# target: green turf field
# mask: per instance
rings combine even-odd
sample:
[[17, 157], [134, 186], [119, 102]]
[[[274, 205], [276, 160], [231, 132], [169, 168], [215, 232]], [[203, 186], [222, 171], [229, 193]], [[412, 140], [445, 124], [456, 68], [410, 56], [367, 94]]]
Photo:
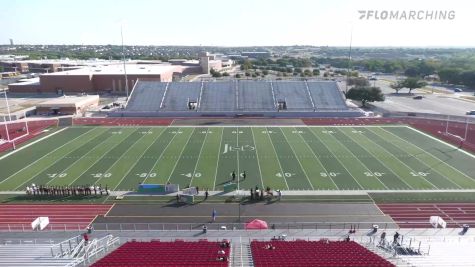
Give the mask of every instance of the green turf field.
[[238, 174], [246, 171], [247, 177], [238, 179], [239, 187], [245, 189], [257, 186], [269, 186], [274, 189], [309, 190], [362, 190], [461, 189], [475, 189], [475, 157], [408, 127], [400, 126], [369, 126], [361, 127], [70, 127], [24, 149], [16, 151], [0, 160], [0, 190], [22, 190], [32, 183], [46, 185], [80, 185], [97, 184], [106, 185], [113, 190], [136, 190], [138, 183], [178, 183], [182, 189], [189, 185], [219, 190], [232, 179], [230, 174], [234, 169]]

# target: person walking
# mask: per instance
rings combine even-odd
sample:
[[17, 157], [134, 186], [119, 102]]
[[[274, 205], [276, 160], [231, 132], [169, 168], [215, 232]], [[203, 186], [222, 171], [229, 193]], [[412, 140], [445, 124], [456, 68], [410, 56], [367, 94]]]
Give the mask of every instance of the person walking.
[[204, 200], [207, 200], [209, 193], [207, 188], [205, 192], [205, 196]]
[[236, 175], [234, 169], [231, 175], [232, 177], [232, 181], [235, 181]]
[[216, 209], [213, 209], [212, 214], [212, 222], [215, 222], [216, 220], [217, 213]]

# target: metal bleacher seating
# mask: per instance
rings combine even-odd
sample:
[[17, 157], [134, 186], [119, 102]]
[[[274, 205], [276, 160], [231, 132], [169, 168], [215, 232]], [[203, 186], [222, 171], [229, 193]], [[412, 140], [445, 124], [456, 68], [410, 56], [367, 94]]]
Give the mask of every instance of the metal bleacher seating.
[[308, 82], [308, 87], [312, 98], [315, 104], [316, 110], [326, 109], [339, 110], [343, 109], [347, 109], [343, 96], [335, 82], [321, 81], [316, 82]]
[[236, 82], [206, 82], [204, 86], [200, 104], [199, 105], [201, 111], [232, 111], [236, 109]]
[[127, 104], [127, 111], [157, 111], [160, 109], [160, 105], [168, 83], [157, 82], [153, 81], [139, 81], [135, 86], [129, 100]]
[[74, 261], [74, 259], [66, 258], [56, 258], [51, 255], [51, 245], [42, 244], [40, 245], [11, 244], [5, 245], [0, 245], [0, 266], [7, 266], [11, 267], [18, 266], [26, 267], [57, 266], [66, 266], [71, 265]]
[[274, 97], [272, 90], [271, 83], [266, 81], [247, 81], [243, 80], [238, 82], [238, 97], [240, 100], [238, 103], [238, 109], [243, 110], [273, 111], [276, 109], [276, 105]]
[[304, 112], [335, 111], [349, 110], [345, 103], [343, 96], [335, 81], [265, 81], [239, 80], [237, 81], [200, 82], [172, 82], [168, 83], [156, 81], [138, 81], [134, 88], [125, 111], [138, 112], [176, 112], [189, 111], [188, 101], [194, 101], [197, 105], [194, 111], [205, 112], [243, 112], [247, 111], [268, 112], [277, 112], [277, 102], [286, 101], [286, 111]]
[[306, 110], [313, 111], [314, 108], [312, 104], [312, 100], [310, 98], [306, 87], [305, 82], [297, 81], [286, 81], [282, 82], [273, 82], [273, 87], [276, 99], [281, 100], [285, 100], [287, 104], [287, 110]]
[[160, 110], [165, 111], [188, 111], [187, 102], [191, 100], [195, 101], [199, 101], [202, 86], [202, 82], [187, 82], [189, 83], [181, 82], [176, 82], [174, 83], [169, 83], [166, 95], [165, 95], [163, 103]]

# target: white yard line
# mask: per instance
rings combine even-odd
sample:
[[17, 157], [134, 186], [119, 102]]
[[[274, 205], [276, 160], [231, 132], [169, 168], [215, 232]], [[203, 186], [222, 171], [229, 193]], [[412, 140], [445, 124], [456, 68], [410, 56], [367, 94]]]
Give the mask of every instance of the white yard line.
[[213, 190], [215, 190], [216, 186], [217, 175], [218, 171], [219, 163], [221, 157], [221, 153], [223, 138], [224, 132], [224, 128], [222, 128], [221, 135], [221, 139], [219, 148], [218, 153], [218, 157], [217, 164], [215, 170], [215, 174], [213, 186]]
[[14, 150], [0, 157], [0, 161], [1, 160], [24, 149], [37, 143], [43, 140], [59, 133], [65, 130], [70, 127], [66, 127], [66, 128], [61, 129], [43, 137], [25, 145], [20, 147], [20, 148]]
[[[409, 188], [414, 189], [414, 188], [405, 181], [403, 179], [399, 178], [399, 176], [390, 168], [382, 161], [370, 151], [366, 149], [363, 145], [360, 145], [363, 149], [364, 150], [368, 152], [371, 156], [379, 162], [389, 171], [396, 177], [409, 187]], [[347, 134], [345, 132], [341, 131], [343, 134], [352, 140], [356, 143], [358, 144], [358, 142]]]
[[[466, 177], [473, 180], [474, 178], [469, 177], [469, 176], [457, 169], [438, 158], [434, 155], [433, 154], [426, 151], [420, 147], [398, 136], [397, 135], [383, 129], [383, 127], [381, 127], [381, 129], [395, 136], [399, 139], [403, 141], [409, 145], [412, 146], [416, 147], [419, 150], [438, 161], [438, 162], [442, 162], [445, 166], [447, 166], [452, 169]], [[455, 183], [454, 181], [451, 182]]]
[[[85, 170], [72, 182], [67, 185], [71, 185], [74, 182], [80, 177], [108, 153], [114, 148], [121, 143], [129, 136], [134, 132], [132, 132], [124, 138], [122, 141], [112, 146], [104, 153], [99, 157]], [[110, 137], [104, 140], [98, 145], [94, 147], [95, 148], [86, 153], [64, 169], [60, 172], [56, 173], [60, 174], [64, 173], [71, 168], [79, 161], [83, 158], [90, 154], [94, 152], [94, 149], [98, 147], [100, 145], [105, 142], [110, 138], [112, 138], [112, 134]], [[46, 183], [46, 185], [47, 185], [60, 177], [56, 177]]]
[[260, 177], [262, 188], [264, 188], [263, 178], [260, 164], [258, 152], [257, 146], [255, 141], [253, 129], [251, 127], [250, 130], [252, 135], [253, 141], [253, 143], [255, 148], [257, 160], [258, 166]]
[[300, 166], [304, 173], [306, 178], [310, 185], [313, 191], [314, 190], [315, 190], [313, 185], [310, 180], [305, 169], [302, 165], [297, 154], [292, 146], [288, 140], [288, 139], [285, 134], [281, 129], [279, 129], [282, 133], [286, 141], [291, 148], [292, 151]]
[[[375, 142], [368, 137], [364, 135], [363, 136], [372, 144], [374, 144], [379, 147], [383, 150], [390, 154], [392, 158], [396, 159], [399, 163], [401, 163], [405, 166], [410, 170], [415, 173], [417, 173], [417, 171], [416, 171], [407, 165], [406, 163], [399, 159], [395, 156], [388, 150], [384, 147]], [[427, 182], [437, 189], [441, 189], [428, 180], [421, 177], [416, 177], [414, 178], [419, 178], [423, 181], [425, 181]]]
[[191, 133], [186, 143], [183, 147], [178, 158], [175, 163], [173, 168], [170, 174], [170, 175], [167, 180], [166, 183], [169, 183], [171, 176], [174, 172], [176, 167], [182, 156], [183, 152], [187, 146], [191, 138], [191, 137], [198, 127], [195, 127]]
[[[313, 150], [307, 142], [303, 137], [301, 133], [298, 133], [298, 134], [302, 140], [307, 146], [310, 151], [311, 151], [315, 158], [323, 169], [334, 185], [337, 190], [340, 190], [336, 183], [335, 182], [331, 177], [329, 174], [328, 170], [325, 167]], [[298, 131], [297, 128], [294, 127], [294, 129]], [[309, 129], [308, 129], [309, 131], [311, 130]]]
[[[114, 147], [110, 149], [106, 152], [97, 160], [88, 168], [83, 172], [75, 179], [70, 183], [69, 182], [69, 186], [73, 184], [85, 173], [91, 168], [101, 159], [114, 148], [116, 147], [124, 141], [131, 135], [135, 133], [135, 131], [133, 132], [131, 132], [127, 137], [117, 144], [113, 146]], [[103, 171], [103, 175], [109, 172], [109, 171], [127, 152], [128, 151], [134, 146], [132, 145], [131, 145], [109, 168], [104, 172]], [[94, 184], [94, 185], [99, 183], [98, 182], [104, 177], [100, 177]], [[135, 130], [138, 131], [138, 130], [139, 129]], [[137, 139], [136, 143], [138, 141]]]
[[340, 160], [328, 147], [318, 136], [314, 131], [310, 130], [310, 131], [319, 141], [319, 142], [323, 144], [326, 148], [332, 155], [340, 164], [352, 178], [358, 185], [361, 189], [365, 189], [364, 188], [357, 180], [352, 174]]
[[[161, 135], [158, 135], [142, 153], [137, 159], [126, 172], [123, 176], [119, 182], [114, 188], [113, 190], [110, 191], [115, 191], [117, 188], [123, 181], [128, 175], [135, 166], [146, 152], [158, 138]], [[145, 135], [140, 138], [141, 139], [143, 138], [147, 135]]]
[[404, 126], [412, 130], [430, 138], [443, 144], [452, 148], [456, 149], [460, 152], [475, 159], [475, 155], [463, 150], [458, 148], [458, 147], [444, 141], [436, 138], [428, 134], [421, 131], [410, 126]]
[[[451, 183], [455, 184], [455, 185], [461, 189], [464, 188], [458, 184], [454, 181], [451, 180], [447, 177], [438, 171], [439, 170], [434, 169], [420, 159], [414, 156], [413, 154], [406, 151], [404, 151], [406, 154], [415, 159], [423, 165], [427, 167], [429, 169], [433, 170], [437, 173], [442, 177]], [[398, 139], [402, 140], [401, 138], [392, 133], [381, 128], [380, 129], [386, 132], [391, 135], [395, 136]], [[384, 137], [383, 137], [377, 133], [371, 130], [368, 131], [370, 131], [374, 134], [378, 136], [382, 139], [384, 140]], [[404, 141], [407, 143], [407, 141], [403, 140]], [[429, 182], [430, 183], [432, 184], [433, 183]]]
[[[375, 177], [373, 171], [370, 170], [355, 154], [346, 146], [339, 140], [335, 137], [332, 134], [332, 136], [337, 142], [341, 144], [342, 148], [343, 147], [358, 160], [363, 167]], [[377, 179], [377, 181], [381, 184], [387, 189], [389, 189], [381, 180]], [[339, 131], [343, 134], [345, 135], [342, 131], [338, 130]]]
[[283, 170], [279, 159], [272, 140], [270, 136], [268, 127], [266, 127], [266, 132], [270, 142], [271, 142], [275, 156], [281, 171], [282, 177], [283, 177], [288, 190], [290, 190], [289, 186], [288, 185], [287, 181], [285, 177], [285, 172]]
[[[239, 149], [236, 150], [237, 154], [237, 183], [238, 181], [237, 186], [238, 192], [240, 189], [240, 183], [241, 175], [240, 171], [239, 156]], [[236, 127], [236, 146], [239, 147], [239, 127]]]
[[198, 165], [202, 152], [203, 148], [207, 138], [209, 130], [207, 127], [206, 130], [205, 137], [201, 146], [197, 160], [195, 164], [195, 166], [193, 170], [191, 179], [190, 180], [190, 187], [192, 186], [192, 182], [195, 176], [195, 175]]
[[[40, 160], [44, 158], [65, 146], [75, 141], [87, 133], [88, 133], [94, 129], [90, 128], [92, 129], [84, 133], [69, 141], [53, 150], [44, 155], [28, 165], [23, 168], [19, 170], [2, 181], [0, 181], [0, 185], [1, 184], [6, 181], [13, 177], [24, 170], [35, 164]], [[54, 164], [59, 160], [63, 158], [61, 157], [62, 158], [58, 158], [58, 159], [44, 168], [39, 172], [42, 172]]]
[[[16, 187], [15, 190], [16, 190], [22, 186], [23, 185], [29, 182], [34, 179], [37, 175], [41, 173], [45, 170], [54, 165], [59, 161], [63, 159], [64, 159], [64, 157], [60, 157], [52, 164], [48, 166], [49, 167], [45, 169], [33, 176], [22, 184]], [[72, 165], [67, 166], [62, 172], [58, 172], [57, 171], [58, 175], [62, 173], [84, 157], [90, 153], [91, 153], [92, 149], [91, 151], [87, 152], [82, 156], [75, 160]], [[76, 149], [68, 153], [71, 153], [76, 150], [79, 149], [89, 143], [85, 143]], [[94, 137], [95, 138], [100, 135], [102, 134], [102, 133]], [[46, 184], [50, 184], [49, 183], [51, 180], [46, 183]], [[108, 139], [107, 137], [106, 141]], [[57, 178], [52, 178], [55, 179]]]
[[[176, 136], [177, 136], [180, 129], [181, 128], [177, 128], [176, 132], [172, 138], [171, 138], [169, 142], [165, 147], [160, 153], [160, 154], [157, 158], [157, 159], [148, 172], [146, 178], [141, 182], [145, 184], [147, 179], [148, 179], [151, 173], [159, 161], [162, 157], [168, 147], [173, 141]], [[168, 130], [166, 128], [159, 136], [159, 137]], [[158, 140], [158, 139], [159, 138], [155, 139]]]

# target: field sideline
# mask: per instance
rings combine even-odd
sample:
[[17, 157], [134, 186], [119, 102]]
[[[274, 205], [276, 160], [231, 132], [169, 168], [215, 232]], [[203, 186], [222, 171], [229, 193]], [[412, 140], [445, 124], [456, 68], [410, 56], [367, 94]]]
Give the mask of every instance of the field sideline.
[[307, 126], [283, 127], [85, 127], [69, 128], [10, 155], [0, 160], [0, 191], [21, 190], [33, 183], [40, 185], [79, 185], [100, 184], [114, 190], [136, 190], [138, 183], [177, 183], [183, 188], [190, 185], [213, 190], [222, 190], [223, 185], [231, 181], [231, 171], [241, 174], [245, 171], [247, 175], [236, 180], [240, 188], [247, 189], [257, 186], [288, 190], [350, 190], [475, 189], [475, 157], [454, 147], [406, 126], [369, 126], [335, 127]]

